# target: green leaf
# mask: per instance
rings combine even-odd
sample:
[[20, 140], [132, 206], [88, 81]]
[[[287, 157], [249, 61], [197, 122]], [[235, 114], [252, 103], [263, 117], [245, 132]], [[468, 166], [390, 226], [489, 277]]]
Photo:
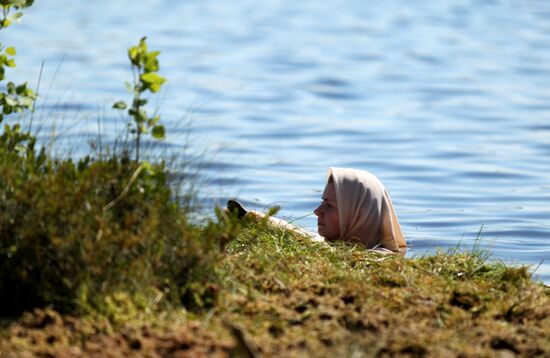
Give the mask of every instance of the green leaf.
[[112, 108], [121, 110], [125, 110], [127, 108], [127, 104], [123, 101], [118, 101], [113, 104]]
[[136, 97], [133, 101], [133, 106], [135, 107], [139, 107], [143, 106], [147, 104], [147, 99], [137, 98]]
[[19, 20], [23, 15], [23, 13], [21, 12], [17, 12], [9, 16], [9, 18], [11, 22], [15, 22]]
[[37, 97], [37, 93], [35, 93], [32, 89], [28, 88], [25, 91], [24, 96], [25, 96], [33, 100], [35, 100]]
[[9, 82], [7, 85], [7, 89], [9, 94], [13, 95], [16, 94], [16, 87], [14, 83], [13, 82]]
[[27, 84], [26, 82], [16, 87], [16, 93], [19, 95], [24, 95], [27, 89]]
[[23, 8], [25, 7], [29, 7], [33, 4], [34, 0], [11, 0], [11, 5], [12, 5], [17, 9]]
[[16, 51], [14, 47], [7, 47], [9, 48], [5, 48], [7, 49], [5, 50], [7, 54], [11, 56], [15, 56], [16, 55]]
[[129, 48], [128, 52], [128, 56], [134, 66], [140, 66], [141, 58], [141, 54], [138, 48], [139, 47], [133, 47]]
[[160, 117], [161, 116], [157, 115], [153, 117], [148, 119], [147, 125], [150, 127], [155, 125], [159, 122], [160, 118]]
[[153, 84], [149, 86], [150, 91], [154, 93], [158, 92], [160, 90], [161, 86], [160, 84]]
[[141, 76], [142, 81], [145, 85], [145, 89], [149, 89], [151, 92], [155, 93], [159, 91], [162, 85], [166, 80], [162, 77], [155, 73], [146, 73]]
[[157, 125], [152, 128], [152, 137], [156, 139], [161, 139], [165, 138], [165, 129], [163, 125]]
[[145, 110], [141, 109], [138, 111], [135, 110], [137, 109], [131, 108], [129, 111], [130, 116], [134, 117], [135, 122], [137, 123], [141, 123], [145, 122], [147, 118], [147, 114]]
[[10, 26], [11, 22], [6, 18], [2, 20], [0, 20], [0, 28], [4, 28]]
[[147, 127], [143, 124], [139, 124], [138, 127], [139, 133], [143, 134], [147, 133]]
[[141, 109], [138, 112], [139, 121], [142, 123], [144, 123], [147, 119], [147, 112], [145, 110]]
[[157, 59], [157, 57], [160, 53], [160, 51], [153, 51], [148, 53], [147, 52], [145, 59], [145, 65], [144, 69], [146, 73], [158, 71], [159, 69], [159, 63]]
[[35, 98], [34, 94], [33, 97], [23, 97], [21, 100], [22, 107], [23, 106], [27, 108], [32, 108], [32, 106], [34, 102]]
[[6, 66], [13, 68], [16, 67], [15, 61], [12, 59], [8, 59], [6, 62]]
[[146, 37], [142, 37], [138, 46], [140, 52], [145, 53], [143, 54], [147, 53], [147, 50]]
[[13, 108], [17, 103], [10, 97], [6, 97], [5, 100], [5, 104], [3, 107], [3, 114], [9, 115], [10, 114], [13, 112]]
[[141, 80], [146, 83], [149, 84], [157, 84], [161, 85], [166, 81], [165, 78], [164, 78], [160, 76], [156, 73], [146, 73], [142, 75], [141, 76]]

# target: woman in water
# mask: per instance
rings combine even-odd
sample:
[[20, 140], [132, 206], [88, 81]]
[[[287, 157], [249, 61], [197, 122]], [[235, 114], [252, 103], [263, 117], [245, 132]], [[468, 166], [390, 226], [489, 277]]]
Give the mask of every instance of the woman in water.
[[[334, 241], [342, 241], [360, 245], [368, 249], [386, 253], [397, 252], [404, 253], [407, 247], [389, 195], [380, 180], [367, 171], [341, 168], [329, 168], [326, 185], [322, 197], [322, 203], [313, 211], [318, 218], [317, 223], [318, 235], [304, 231], [280, 219], [270, 218], [270, 221], [277, 225], [286, 227], [296, 230], [317, 240]], [[237, 211], [240, 217], [244, 215], [260, 215], [255, 212], [247, 212], [236, 201], [228, 201], [228, 209]]]

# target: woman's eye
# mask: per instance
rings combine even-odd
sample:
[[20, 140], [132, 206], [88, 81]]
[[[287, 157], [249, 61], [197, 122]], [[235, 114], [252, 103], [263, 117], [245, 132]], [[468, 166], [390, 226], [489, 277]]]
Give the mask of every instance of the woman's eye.
[[326, 209], [330, 209], [334, 208], [334, 206], [328, 202], [324, 201], [323, 200], [320, 204], [320, 207], [322, 207]]

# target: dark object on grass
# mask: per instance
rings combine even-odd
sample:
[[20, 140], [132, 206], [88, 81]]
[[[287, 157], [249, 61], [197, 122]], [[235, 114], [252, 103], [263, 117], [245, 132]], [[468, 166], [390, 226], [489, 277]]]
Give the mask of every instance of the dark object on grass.
[[228, 200], [227, 205], [227, 207], [228, 211], [233, 212], [237, 214], [238, 219], [242, 219], [247, 213], [247, 212], [242, 205], [238, 202], [234, 200]]

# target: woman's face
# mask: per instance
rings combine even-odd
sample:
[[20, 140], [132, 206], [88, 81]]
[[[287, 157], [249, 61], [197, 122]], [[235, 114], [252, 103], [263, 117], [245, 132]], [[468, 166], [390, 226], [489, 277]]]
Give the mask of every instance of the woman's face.
[[334, 182], [329, 182], [326, 186], [322, 198], [322, 203], [314, 211], [315, 215], [318, 217], [317, 224], [319, 235], [330, 241], [338, 240], [340, 237], [340, 232], [339, 217], [336, 198], [336, 194]]

